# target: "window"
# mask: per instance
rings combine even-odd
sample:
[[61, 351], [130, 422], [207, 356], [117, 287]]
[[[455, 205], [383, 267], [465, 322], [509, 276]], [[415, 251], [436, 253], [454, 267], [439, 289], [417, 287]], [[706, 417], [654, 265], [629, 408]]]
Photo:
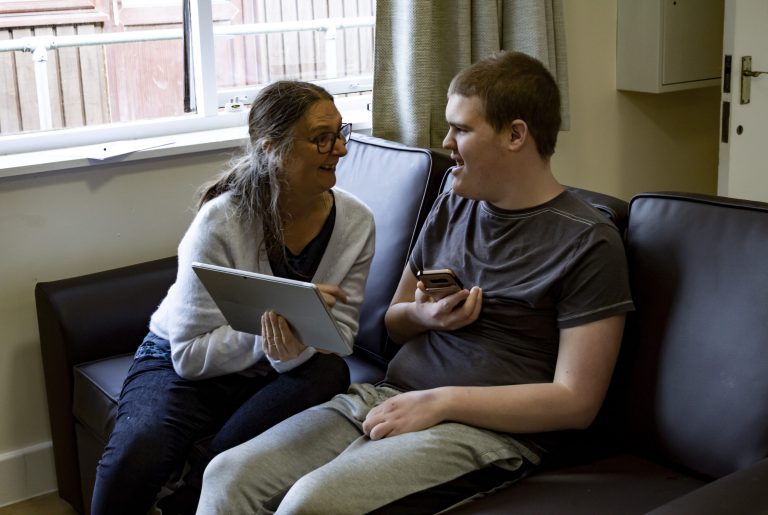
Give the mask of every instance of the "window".
[[245, 108], [261, 86], [282, 77], [316, 81], [340, 97], [339, 106], [366, 106], [372, 87], [374, 0], [189, 0], [187, 39], [184, 35], [184, 0], [0, 0], [0, 154], [60, 147], [241, 125], [244, 117], [231, 114], [233, 104]]
[[[373, 1], [369, 0], [288, 0], [276, 1], [244, 2], [242, 11], [238, 10], [227, 25], [216, 25], [214, 29], [217, 87], [221, 90], [253, 87], [279, 79], [294, 78], [324, 83], [336, 93], [347, 93], [362, 89], [370, 90], [373, 67]], [[291, 27], [298, 28], [310, 24], [323, 30], [285, 30]], [[339, 27], [333, 20], [345, 22], [346, 28]], [[249, 35], [250, 29], [262, 33]]]

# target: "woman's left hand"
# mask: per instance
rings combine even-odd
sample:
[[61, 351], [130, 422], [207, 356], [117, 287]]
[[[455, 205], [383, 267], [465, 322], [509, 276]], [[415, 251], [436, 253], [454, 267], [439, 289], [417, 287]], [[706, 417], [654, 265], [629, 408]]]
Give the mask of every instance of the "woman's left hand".
[[347, 294], [337, 285], [325, 284], [315, 284], [321, 293], [325, 302], [328, 307], [332, 307], [339, 301], [346, 304], [348, 300]]
[[262, 348], [266, 355], [273, 360], [278, 360], [283, 361], [295, 358], [305, 350], [306, 346], [300, 341], [296, 337], [290, 328], [285, 318], [272, 311], [267, 311], [261, 316], [262, 340]]

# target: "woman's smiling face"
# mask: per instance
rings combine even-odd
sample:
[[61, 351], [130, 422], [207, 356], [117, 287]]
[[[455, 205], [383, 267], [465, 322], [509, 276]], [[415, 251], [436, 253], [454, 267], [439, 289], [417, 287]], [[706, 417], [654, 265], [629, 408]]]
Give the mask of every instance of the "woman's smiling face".
[[343, 138], [337, 138], [331, 151], [323, 154], [318, 151], [317, 144], [311, 141], [324, 133], [338, 133], [341, 126], [341, 116], [333, 102], [329, 100], [319, 100], [313, 104], [299, 120], [293, 130], [294, 144], [283, 168], [283, 178], [292, 194], [316, 195], [328, 190], [334, 186], [336, 181], [335, 170], [338, 162], [347, 152]]

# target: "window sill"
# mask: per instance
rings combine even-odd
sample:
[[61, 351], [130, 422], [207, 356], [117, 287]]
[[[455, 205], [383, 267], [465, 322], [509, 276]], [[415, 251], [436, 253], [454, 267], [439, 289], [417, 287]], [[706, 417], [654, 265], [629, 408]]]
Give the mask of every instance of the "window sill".
[[[243, 123], [234, 127], [230, 127], [145, 138], [124, 140], [30, 152], [3, 155], [0, 165], [0, 180], [5, 178], [117, 163], [139, 161], [199, 152], [232, 150], [243, 147], [248, 142], [247, 117], [244, 117]], [[371, 126], [370, 111], [350, 111], [342, 109], [345, 121], [352, 123], [352, 131], [370, 133]]]
[[3, 156], [3, 162], [0, 166], [0, 178], [10, 177], [122, 162], [129, 162], [199, 152], [237, 148], [248, 142], [247, 127], [233, 127], [228, 128], [149, 138], [109, 142], [98, 144], [9, 155]]

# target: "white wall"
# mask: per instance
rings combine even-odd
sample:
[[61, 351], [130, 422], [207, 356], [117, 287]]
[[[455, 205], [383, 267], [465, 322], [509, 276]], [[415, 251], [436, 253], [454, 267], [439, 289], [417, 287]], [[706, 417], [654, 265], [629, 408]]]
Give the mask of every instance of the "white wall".
[[[215, 175], [227, 158], [227, 154], [213, 153], [136, 163], [108, 165], [0, 180], [0, 329], [0, 441], [0, 505], [55, 488], [55, 479], [50, 469], [52, 462], [50, 447], [39, 445], [50, 440], [33, 292], [34, 283], [74, 276], [174, 254], [177, 243], [191, 218], [194, 193], [199, 185]], [[21, 481], [20, 475], [38, 478], [33, 483]]]
[[[190, 208], [196, 187], [216, 173], [228, 156], [215, 152], [136, 163], [110, 165], [0, 180], [0, 414], [0, 505], [55, 488], [49, 444], [50, 439], [33, 295], [35, 282], [63, 278], [171, 255], [192, 215]], [[605, 192], [627, 199], [635, 192], [672, 189], [714, 193], [716, 188], [718, 111], [719, 99], [717, 88], [656, 95], [615, 91], [615, 34], [616, 0], [565, 0], [571, 95], [571, 130], [561, 134], [554, 162], [555, 172], [563, 183]]]

